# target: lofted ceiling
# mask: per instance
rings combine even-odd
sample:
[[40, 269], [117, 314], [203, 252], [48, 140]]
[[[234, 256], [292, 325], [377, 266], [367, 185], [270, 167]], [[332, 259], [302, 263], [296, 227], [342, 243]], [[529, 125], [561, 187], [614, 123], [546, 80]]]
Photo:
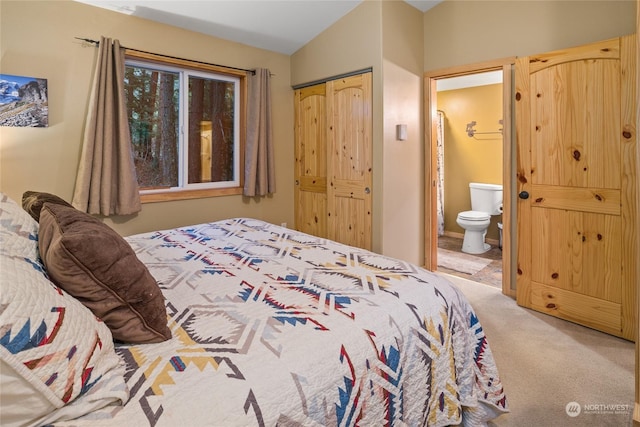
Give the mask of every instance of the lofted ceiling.
[[[194, 31], [264, 49], [289, 55], [295, 52], [360, 4], [364, 0], [186, 0], [178, 1], [156, 0], [75, 0], [83, 3]], [[424, 13], [443, 0], [403, 0]]]

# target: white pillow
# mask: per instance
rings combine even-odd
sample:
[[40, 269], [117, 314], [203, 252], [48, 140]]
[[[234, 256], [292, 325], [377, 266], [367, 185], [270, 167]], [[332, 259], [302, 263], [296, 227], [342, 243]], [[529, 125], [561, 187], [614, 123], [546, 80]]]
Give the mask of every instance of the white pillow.
[[49, 281], [38, 255], [37, 242], [38, 224], [16, 203], [0, 192], [0, 298], [0, 426], [23, 426], [79, 417], [95, 409], [114, 403], [124, 404], [128, 397], [124, 376], [124, 367], [115, 352], [110, 330], [79, 302]]

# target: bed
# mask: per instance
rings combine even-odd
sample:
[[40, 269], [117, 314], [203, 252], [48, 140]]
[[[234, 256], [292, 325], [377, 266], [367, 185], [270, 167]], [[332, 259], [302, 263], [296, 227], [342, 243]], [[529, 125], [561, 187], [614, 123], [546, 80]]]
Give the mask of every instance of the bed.
[[483, 328], [465, 297], [443, 277], [401, 261], [250, 218], [235, 218], [121, 238], [106, 225], [50, 194], [30, 192], [21, 205], [2, 194], [0, 213], [1, 260], [0, 329], [1, 380], [0, 421], [1, 425], [110, 426], [383, 426], [410, 426], [483, 425], [508, 410], [504, 390]]

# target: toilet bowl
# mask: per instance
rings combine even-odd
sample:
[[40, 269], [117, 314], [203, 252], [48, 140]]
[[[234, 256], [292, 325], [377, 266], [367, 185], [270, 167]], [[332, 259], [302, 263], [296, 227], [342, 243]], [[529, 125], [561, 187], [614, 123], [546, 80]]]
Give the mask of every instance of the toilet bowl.
[[490, 216], [488, 213], [479, 211], [465, 211], [459, 213], [456, 219], [457, 224], [465, 230], [463, 241], [462, 251], [471, 254], [480, 254], [488, 251], [491, 247], [489, 244], [485, 243], [485, 238], [487, 230], [490, 224]]
[[489, 226], [491, 222], [491, 215], [502, 215], [502, 201], [503, 191], [502, 185], [481, 183], [469, 183], [471, 202], [471, 210], [460, 212], [457, 216], [456, 221], [459, 226], [465, 230], [462, 249], [463, 252], [471, 254], [480, 254], [489, 250], [491, 246], [485, 242], [485, 237]]

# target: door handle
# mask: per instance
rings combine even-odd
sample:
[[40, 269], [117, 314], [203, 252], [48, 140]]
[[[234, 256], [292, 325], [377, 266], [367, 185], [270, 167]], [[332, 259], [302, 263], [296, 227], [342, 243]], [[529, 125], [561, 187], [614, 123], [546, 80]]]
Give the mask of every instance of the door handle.
[[528, 199], [529, 197], [529, 193], [526, 191], [522, 191], [517, 195], [522, 199]]

